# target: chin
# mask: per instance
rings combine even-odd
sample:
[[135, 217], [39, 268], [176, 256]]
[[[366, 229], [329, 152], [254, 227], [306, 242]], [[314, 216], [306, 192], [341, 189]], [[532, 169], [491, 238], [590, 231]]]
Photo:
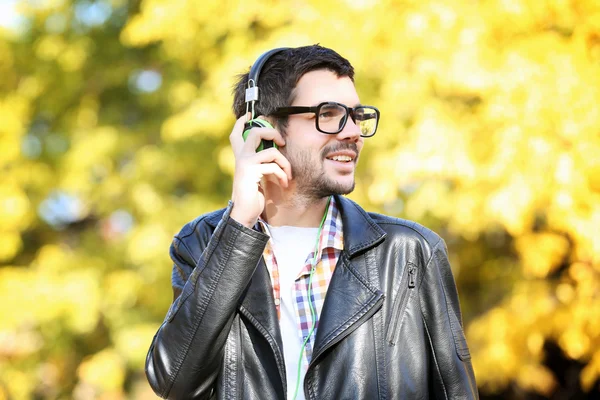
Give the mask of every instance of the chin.
[[334, 186], [338, 188], [342, 191], [347, 191], [349, 192], [353, 190], [355, 186], [355, 179], [354, 174], [349, 174], [351, 175], [340, 176], [342, 177], [337, 177], [337, 179], [332, 179], [332, 186]]
[[353, 181], [340, 183], [337, 187], [339, 192], [339, 194], [347, 194], [353, 191], [355, 187], [355, 181], [353, 180], [351, 180]]
[[344, 182], [331, 180], [323, 181], [316, 182], [312, 185], [303, 188], [302, 192], [306, 194], [309, 198], [319, 199], [333, 195], [345, 195], [351, 193], [354, 189], [355, 185], [353, 180]]
[[354, 190], [355, 186], [355, 182], [353, 179], [350, 181], [343, 181], [331, 182], [330, 185], [327, 185], [327, 189], [328, 195], [335, 195], [333, 194], [341, 195], [345, 195], [350, 193]]

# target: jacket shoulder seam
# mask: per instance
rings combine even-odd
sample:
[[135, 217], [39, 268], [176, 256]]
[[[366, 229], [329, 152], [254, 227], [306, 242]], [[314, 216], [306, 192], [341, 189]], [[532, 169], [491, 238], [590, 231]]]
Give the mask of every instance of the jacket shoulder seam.
[[[444, 393], [445, 399], [448, 399], [448, 394], [442, 373], [441, 373], [437, 358], [430, 334], [427, 320], [423, 312], [422, 303], [419, 299], [419, 307], [421, 315], [431, 349], [433, 355], [433, 359], [436, 366], [436, 371], [438, 375], [441, 382]], [[443, 239], [440, 238], [432, 248], [431, 255], [429, 259], [425, 265], [425, 270], [428, 269], [435, 255], [435, 253], [440, 244], [443, 243]], [[449, 311], [448, 302], [446, 294], [446, 290], [442, 282], [442, 286], [441, 288], [445, 306], [446, 306], [446, 313], [450, 312]], [[423, 273], [420, 280], [419, 285], [421, 284], [426, 274], [427, 273]]]
[[[439, 244], [441, 237], [435, 232], [418, 224], [417, 222], [411, 221], [402, 220], [397, 218], [386, 216], [386, 218], [381, 218], [380, 214], [376, 214], [373, 218], [376, 224], [381, 225], [386, 225], [401, 226], [409, 229], [413, 231], [423, 238], [429, 245], [433, 248]], [[430, 235], [425, 235], [421, 230], [416, 228], [415, 226], [421, 226], [422, 230], [430, 233]], [[432, 236], [438, 239], [433, 245], [431, 242]]]
[[[428, 260], [427, 261], [424, 266], [423, 270], [426, 271], [429, 267], [437, 249], [440, 243], [443, 243], [443, 239], [439, 237], [439, 240], [434, 244], [436, 245], [431, 246], [431, 253]], [[419, 286], [420, 287], [422, 281], [423, 281], [425, 274], [426, 276], [425, 272], [421, 274], [418, 287]], [[445, 290], [443, 290], [444, 298], [446, 297]]]

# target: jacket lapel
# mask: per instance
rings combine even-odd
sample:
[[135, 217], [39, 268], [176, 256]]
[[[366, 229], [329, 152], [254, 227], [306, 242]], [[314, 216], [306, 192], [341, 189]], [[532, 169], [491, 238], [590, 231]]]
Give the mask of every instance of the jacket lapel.
[[324, 304], [320, 316], [312, 356], [311, 365], [316, 362], [320, 354], [330, 346], [341, 340], [353, 331], [381, 306], [383, 297], [379, 282], [375, 280], [369, 271], [378, 268], [374, 263], [375, 257], [365, 257], [363, 254], [385, 239], [385, 233], [368, 215], [364, 210], [350, 200], [343, 197], [336, 197], [336, 201], [342, 214], [344, 237], [344, 247], [328, 288]]
[[239, 307], [241, 314], [245, 316], [254, 327], [263, 335], [270, 345], [275, 355], [282, 380], [285, 384], [285, 366], [283, 358], [282, 345], [279, 323], [273, 296], [271, 280], [263, 258], [262, 257], [243, 297], [243, 301]]

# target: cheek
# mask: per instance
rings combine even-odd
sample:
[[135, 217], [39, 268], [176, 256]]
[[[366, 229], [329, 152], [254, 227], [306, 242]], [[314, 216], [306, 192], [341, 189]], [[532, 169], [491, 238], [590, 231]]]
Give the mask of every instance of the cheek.
[[360, 154], [364, 145], [364, 138], [360, 137], [358, 141], [356, 143], [359, 154]]

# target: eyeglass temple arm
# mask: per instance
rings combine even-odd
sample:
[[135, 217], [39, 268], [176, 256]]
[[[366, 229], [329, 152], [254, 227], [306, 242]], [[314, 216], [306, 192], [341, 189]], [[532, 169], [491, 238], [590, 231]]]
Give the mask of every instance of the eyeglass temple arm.
[[276, 116], [284, 116], [294, 114], [299, 114], [312, 112], [316, 112], [318, 108], [319, 107], [310, 107], [294, 106], [292, 107], [283, 107], [278, 109], [272, 113], [271, 114], [271, 115]]

